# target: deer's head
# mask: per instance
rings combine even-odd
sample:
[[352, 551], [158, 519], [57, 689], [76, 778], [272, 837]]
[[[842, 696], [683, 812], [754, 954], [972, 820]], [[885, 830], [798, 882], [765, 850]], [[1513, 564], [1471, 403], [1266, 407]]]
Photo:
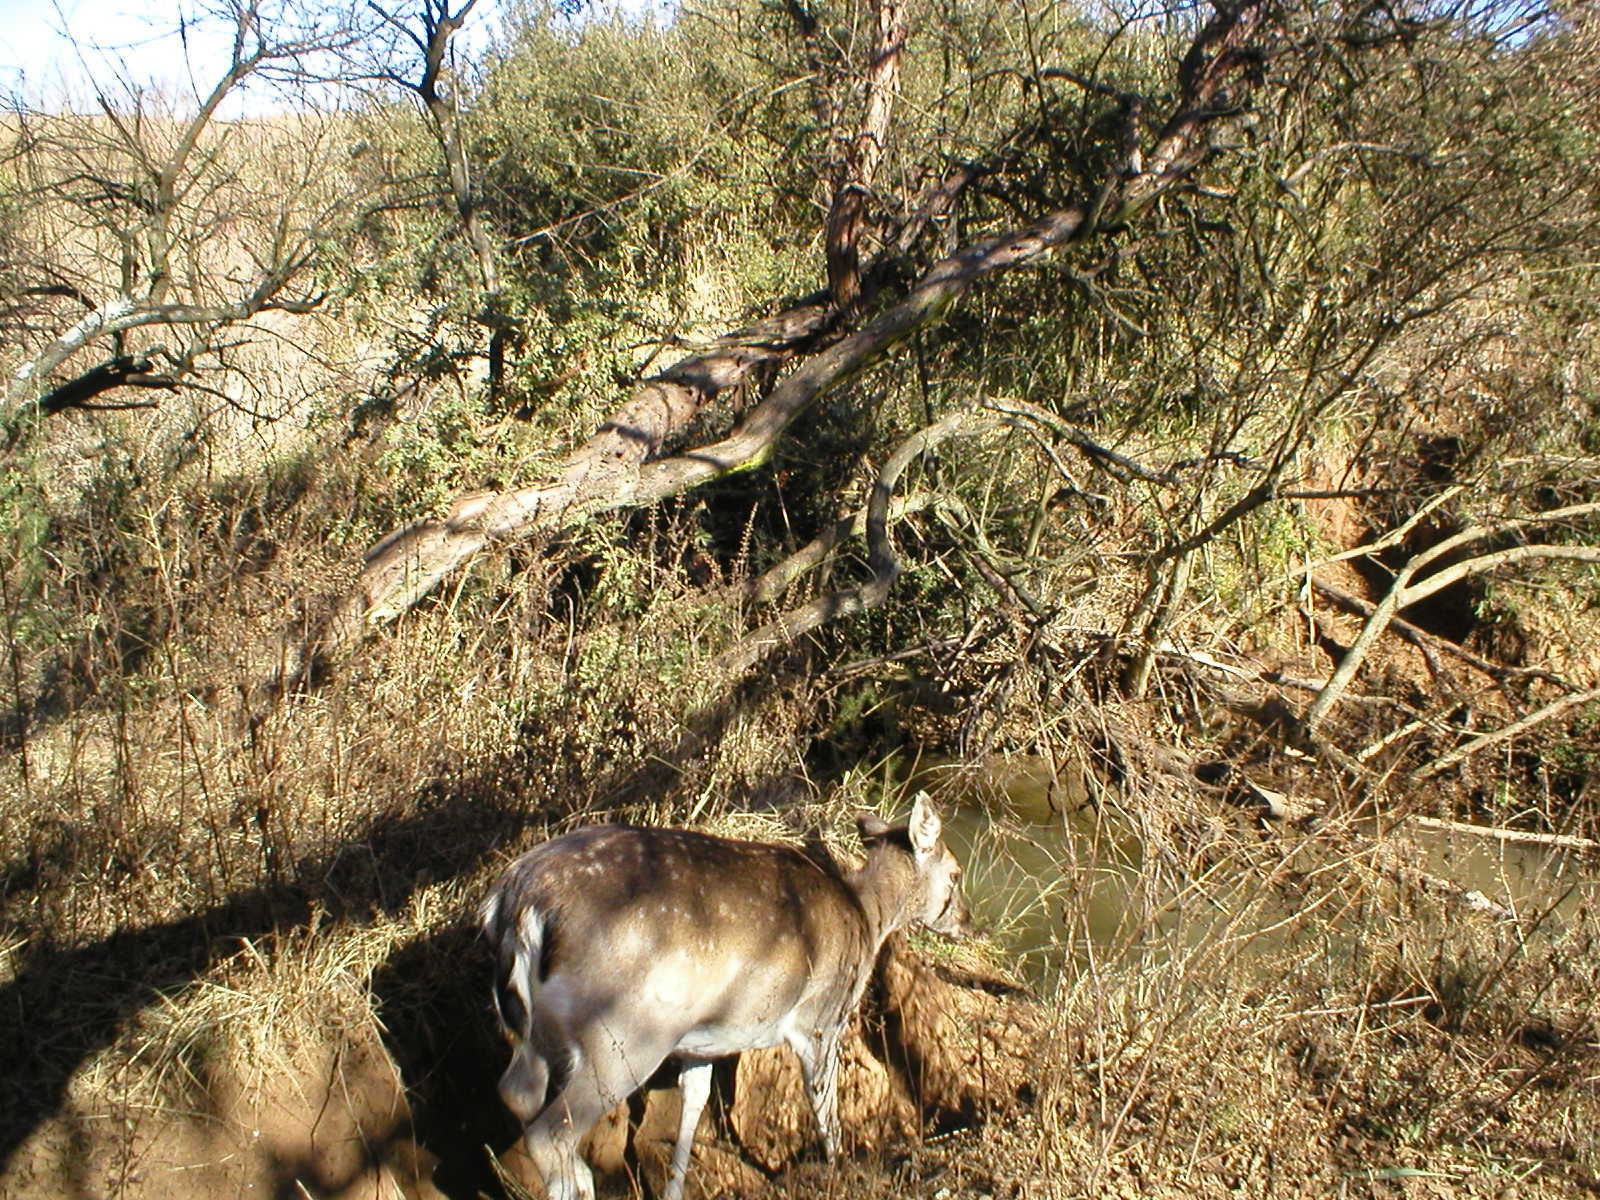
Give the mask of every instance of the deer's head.
[[918, 792], [908, 822], [903, 826], [892, 826], [871, 814], [858, 819], [858, 829], [869, 854], [869, 870], [891, 871], [898, 876], [894, 890], [903, 900], [895, 926], [915, 923], [951, 937], [963, 937], [972, 933], [967, 906], [961, 887], [962, 868], [942, 839], [942, 820], [925, 792]]

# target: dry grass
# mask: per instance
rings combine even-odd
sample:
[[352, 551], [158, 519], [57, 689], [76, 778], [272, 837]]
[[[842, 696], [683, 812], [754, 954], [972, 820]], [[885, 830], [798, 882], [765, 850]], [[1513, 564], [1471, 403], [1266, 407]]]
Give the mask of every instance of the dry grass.
[[[1198, 789], [1178, 789], [1146, 707], [1093, 706], [1056, 730], [1054, 761], [1034, 760], [1031, 792], [993, 762], [906, 767], [891, 757], [818, 781], [795, 747], [817, 727], [805, 693], [734, 697], [708, 712], [692, 644], [697, 619], [666, 575], [649, 581], [644, 607], [573, 627], [542, 620], [546, 594], [477, 586], [406, 623], [367, 660], [314, 694], [258, 711], [233, 699], [262, 666], [250, 640], [215, 630], [180, 662], [166, 655], [28, 740], [28, 770], [7, 772], [6, 835], [12, 842], [4, 983], [22, 1016], [53, 1004], [56, 1028], [8, 1085], [17, 1170], [45, 1169], [71, 1130], [121, 1194], [136, 1195], [175, 1154], [227, 1157], [264, 1113], [326, 1102], [330, 1077], [351, 1097], [404, 1084], [425, 1145], [451, 1156], [507, 1135], [491, 1092], [498, 1056], [468, 918], [474, 898], [508, 856], [557, 828], [598, 817], [690, 822], [736, 836], [784, 841], [818, 829], [847, 848], [853, 811], [901, 809], [912, 786], [987, 809], [962, 844], [977, 885], [1001, 901], [985, 916], [1004, 939], [1050, 929], [1038, 955], [1056, 1037], [1040, 1058], [1035, 1104], [1018, 1121], [931, 1142], [898, 1162], [795, 1171], [775, 1183], [778, 1194], [1197, 1195], [1388, 1194], [1436, 1183], [1470, 1194], [1572, 1195], [1596, 1175], [1595, 898], [1504, 926], [1396, 884], [1359, 824], [1331, 823], [1314, 835], [1266, 835]], [[1098, 776], [1097, 807], [1067, 812], [1073, 745], [1116, 744], [1117, 778]], [[337, 1067], [379, 1047], [390, 1074]], [[379, 1128], [355, 1099], [337, 1100], [353, 1129]], [[171, 1131], [196, 1124], [214, 1140], [202, 1146]]]
[[[76, 822], [53, 859], [35, 821], [11, 826], [35, 852], [29, 889], [8, 894], [7, 984], [30, 1008], [54, 991], [64, 1033], [15, 1086], [51, 1085], [63, 1120], [39, 1126], [14, 1161], [44, 1164], [63, 1129], [88, 1130], [91, 1158], [133, 1196], [174, 1153], [201, 1150], [162, 1131], [196, 1121], [225, 1140], [267, 1110], [325, 1100], [330, 1056], [379, 1045], [409, 1091], [427, 1145], [457, 1154], [470, 1137], [506, 1137], [490, 1111], [496, 1051], [466, 916], [486, 880], [511, 853], [574, 818], [686, 819], [735, 836], [785, 840], [812, 826], [845, 837], [852, 807], [901, 807], [908, 780], [894, 763], [844, 774], [827, 802], [786, 746], [804, 719], [786, 704], [726, 716], [723, 741], [690, 740], [668, 701], [636, 694], [661, 663], [652, 642], [620, 643], [610, 626], [584, 647], [626, 686], [574, 696], [571, 675], [550, 670], [552, 644], [480, 628], [469, 653], [440, 652], [464, 613], [440, 608], [403, 627], [366, 671], [261, 717], [245, 736], [214, 707], [159, 692], [134, 722], [85, 711], [75, 740], [11, 798]], [[1057, 855], [1057, 881], [1010, 891], [991, 921], [1000, 930], [1052, 923], [1066, 970], [1048, 997], [1057, 1038], [1041, 1057], [1036, 1102], [1019, 1123], [934, 1141], [896, 1162], [799, 1169], [776, 1181], [777, 1194], [1203, 1195], [1392, 1194], [1436, 1181], [1468, 1194], [1570, 1195], [1595, 1173], [1595, 904], [1511, 928], [1397, 886], [1351, 826], [1289, 840], [1201, 810], [1192, 794], [1097, 827], [1077, 824]], [[976, 824], [966, 852], [975, 874], [1059, 833], [1005, 812]], [[787, 782], [769, 794], [780, 806], [750, 812], [738, 782], [764, 771]], [[932, 772], [946, 801], [970, 789], [972, 767]], [[640, 779], [670, 782], [647, 807], [628, 806]], [[1012, 875], [1040, 881], [1038, 861], [1018, 857]], [[382, 1088], [365, 1067], [343, 1090]], [[470, 1112], [470, 1134], [440, 1114]], [[1117, 797], [1149, 783], [1128, 777]]]
[[[1087, 703], [1042, 725], [1044, 680], [1019, 678], [1004, 726], [1030, 731], [1051, 756], [1023, 764], [1031, 790], [995, 761], [921, 764], [875, 755], [824, 780], [802, 751], [828, 717], [819, 686], [714, 695], [700, 669], [718, 647], [676, 573], [656, 560], [577, 622], [548, 618], [559, 581], [481, 577], [406, 623], [353, 668], [310, 695], [259, 709], [243, 697], [267, 663], [249, 610], [320, 551], [289, 546], [251, 580], [166, 607], [170, 628], [206, 631], [180, 643], [169, 636], [124, 677], [103, 676], [10, 756], [0, 820], [12, 851], [5, 902], [6, 1041], [23, 1045], [47, 1006], [56, 1016], [7, 1086], [13, 1188], [26, 1194], [78, 1145], [112, 1194], [139, 1195], [185, 1154], [219, 1171], [270, 1126], [288, 1178], [312, 1169], [288, 1151], [308, 1134], [285, 1113], [335, 1111], [364, 1149], [338, 1178], [397, 1168], [396, 1147], [416, 1141], [445, 1156], [453, 1192], [489, 1186], [479, 1145], [510, 1138], [492, 1092], [499, 1058], [469, 919], [474, 899], [508, 857], [552, 831], [600, 817], [687, 822], [738, 836], [782, 841], [818, 829], [847, 850], [855, 810], [900, 810], [914, 786], [975, 811], [962, 848], [978, 886], [1000, 900], [985, 916], [1004, 939], [1050, 930], [1027, 974], [1043, 981], [1055, 1035], [1041, 1056], [1033, 1106], [1019, 1117], [835, 1172], [801, 1167], [775, 1182], [777, 1194], [1201, 1195], [1390, 1194], [1438, 1183], [1469, 1194], [1571, 1195], [1596, 1176], [1595, 899], [1514, 926], [1496, 924], [1395, 883], [1360, 823], [1332, 822], [1313, 835], [1265, 834], [1202, 787], [1178, 786], [1174, 755], [1200, 748], [1154, 704]], [[373, 1099], [404, 1094], [417, 1126], [377, 1113]], [[180, 592], [212, 576], [171, 570]], [[185, 562], [218, 548], [196, 540]]]

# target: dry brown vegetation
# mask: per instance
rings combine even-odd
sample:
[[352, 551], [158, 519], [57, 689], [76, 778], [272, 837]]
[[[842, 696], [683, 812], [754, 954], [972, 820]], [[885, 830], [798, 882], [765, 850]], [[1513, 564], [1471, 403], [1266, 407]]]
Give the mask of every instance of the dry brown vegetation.
[[[944, 6], [913, 14], [890, 140], [850, 225], [868, 252], [859, 311], [819, 299], [828, 214], [860, 121], [879, 4], [785, 11], [731, 0], [665, 28], [529, 16], [480, 76], [444, 75], [464, 103], [412, 113], [382, 96], [338, 117], [202, 127], [170, 197], [139, 191], [174, 163], [174, 123], [22, 114], [4, 128], [5, 465], [0, 497], [0, 1194], [24, 1196], [513, 1194], [527, 1182], [493, 1086], [502, 1062], [472, 910], [501, 866], [548, 833], [608, 818], [681, 823], [775, 839], [822, 833], [848, 852], [851, 815], [928, 787], [959, 819], [988, 945], [899, 949], [869, 1003], [846, 1082], [847, 1163], [811, 1162], [802, 1106], [781, 1055], [728, 1066], [689, 1186], [786, 1196], [1592, 1195], [1600, 1190], [1600, 657], [1600, 324], [1593, 251], [1596, 27], [1590, 13], [1504, 5], [1329, 14], [1325, 6], [1227, 6], [1218, 21], [1259, 12], [1223, 97], [1178, 74], [1199, 21], [1110, 26], [1070, 4]], [[343, 659], [301, 657], [352, 604], [364, 555], [387, 531], [556, 478], [652, 370], [756, 353], [737, 387], [706, 386], [640, 464], [688, 460], [883, 313], [983, 236], [1065, 211], [1087, 232], [978, 285], [822, 387], [758, 461], [662, 499], [494, 539]], [[275, 308], [125, 329], [51, 359], [86, 310], [117, 296], [217, 306], [290, 264]], [[613, 1195], [653, 1188], [671, 1099], [653, 1097], [610, 1133]], [[1138, 203], [1161, 115], [1205, 94], [1191, 172]], [[44, 402], [101, 365], [142, 356], [156, 376], [93, 395], [160, 401], [152, 411]], [[822, 315], [792, 342], [710, 341], [713, 331], [800, 311]], [[468, 152], [491, 271], [437, 155]], [[975, 164], [946, 209], [919, 224], [917, 205]], [[152, 286], [153, 237], [173, 281]], [[1383, 610], [1408, 570], [1421, 590]]]

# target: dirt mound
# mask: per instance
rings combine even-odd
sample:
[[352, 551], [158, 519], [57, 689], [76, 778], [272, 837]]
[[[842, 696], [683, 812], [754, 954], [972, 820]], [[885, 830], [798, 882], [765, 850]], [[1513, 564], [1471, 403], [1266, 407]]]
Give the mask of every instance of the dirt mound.
[[193, 1060], [185, 1103], [129, 1100], [115, 1112], [74, 1104], [37, 1128], [0, 1177], [0, 1195], [49, 1197], [111, 1194], [131, 1200], [207, 1200], [211, 1197], [305, 1195], [352, 1200], [405, 1196], [428, 1200], [442, 1196], [430, 1182], [435, 1160], [412, 1139], [410, 1110], [396, 1070], [374, 1028], [333, 1029], [278, 1045], [270, 1057], [252, 1062]]

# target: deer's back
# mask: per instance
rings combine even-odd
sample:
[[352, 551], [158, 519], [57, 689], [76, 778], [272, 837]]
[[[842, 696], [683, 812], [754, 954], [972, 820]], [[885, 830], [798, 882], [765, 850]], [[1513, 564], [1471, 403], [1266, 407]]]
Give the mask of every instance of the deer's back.
[[509, 869], [494, 898], [501, 923], [516, 923], [530, 910], [539, 916], [543, 940], [538, 977], [549, 1010], [569, 1016], [620, 1004], [673, 1028], [682, 1053], [709, 1056], [778, 1043], [798, 1024], [833, 1021], [853, 997], [869, 948], [861, 903], [837, 870], [792, 847], [737, 841], [682, 830], [607, 826], [582, 829], [533, 849]]

